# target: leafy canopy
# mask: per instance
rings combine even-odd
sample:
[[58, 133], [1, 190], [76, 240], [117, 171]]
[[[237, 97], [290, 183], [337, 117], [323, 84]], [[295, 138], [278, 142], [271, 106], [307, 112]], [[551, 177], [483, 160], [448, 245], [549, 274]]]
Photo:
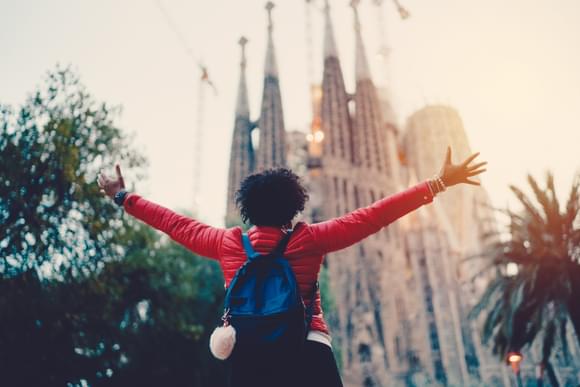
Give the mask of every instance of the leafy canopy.
[[[528, 176], [528, 181], [534, 195], [533, 200], [517, 187], [510, 187], [523, 207], [523, 212], [504, 211], [509, 220], [509, 238], [503, 241], [497, 239], [490, 245], [487, 253], [491, 261], [491, 280], [479, 302], [472, 311], [471, 316], [476, 317], [485, 311], [482, 340], [486, 342], [493, 341], [493, 351], [504, 360], [507, 352], [531, 346], [537, 340], [541, 347], [542, 362], [548, 363], [554, 349], [558, 344], [566, 354], [569, 343], [567, 328], [570, 320], [575, 329], [576, 337], [580, 338], [580, 245], [580, 176], [577, 177], [571, 188], [566, 205], [562, 210], [557, 197], [553, 176], [548, 174], [545, 188], [541, 188], [533, 176]], [[517, 273], [508, 273], [505, 268], [509, 265], [516, 265]]]
[[110, 201], [100, 195], [95, 180], [97, 172], [121, 159], [130, 167], [144, 164], [144, 158], [128, 146], [128, 140], [112, 121], [119, 115], [119, 109], [96, 101], [80, 82], [78, 76], [68, 68], [59, 68], [48, 73], [45, 84], [32, 94], [18, 110], [0, 105], [0, 220], [0, 276], [11, 276], [31, 268], [48, 268], [72, 274], [95, 269], [104, 258], [119, 255], [118, 235], [116, 231], [120, 230], [119, 211]]
[[225, 386], [225, 366], [211, 356], [208, 349], [208, 337], [219, 318], [223, 294], [223, 278], [216, 263], [211, 263], [160, 237], [158, 233], [126, 216], [107, 198], [100, 194], [94, 181], [98, 171], [121, 159], [130, 171], [143, 164], [143, 158], [131, 148], [129, 139], [113, 124], [119, 110], [95, 101], [71, 70], [58, 68], [48, 74], [46, 82], [16, 111], [6, 106], [0, 108], [0, 367], [2, 385], [19, 386], [127, 386], [132, 385]]

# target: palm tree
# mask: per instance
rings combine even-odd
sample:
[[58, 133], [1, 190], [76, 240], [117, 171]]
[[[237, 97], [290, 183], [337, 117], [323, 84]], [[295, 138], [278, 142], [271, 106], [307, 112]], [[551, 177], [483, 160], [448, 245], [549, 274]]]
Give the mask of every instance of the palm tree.
[[[537, 340], [541, 347], [542, 358], [541, 362], [552, 385], [559, 386], [552, 364], [549, 360], [553, 349], [558, 343], [566, 355], [568, 346], [567, 325], [571, 322], [580, 345], [580, 174], [574, 181], [565, 207], [562, 211], [556, 195], [553, 176], [548, 172], [546, 188], [542, 189], [534, 178], [528, 174], [528, 182], [532, 189], [536, 203], [515, 186], [509, 186], [525, 209], [520, 214], [509, 210], [501, 211], [509, 217], [508, 240], [499, 240], [496, 234], [485, 255], [492, 260], [490, 264], [481, 274], [491, 272], [493, 279], [488, 283], [487, 288], [471, 312], [471, 317], [475, 318], [485, 311], [481, 340], [485, 343], [492, 341], [494, 353], [504, 359], [508, 352], [531, 346]], [[518, 270], [505, 270], [510, 266]]]

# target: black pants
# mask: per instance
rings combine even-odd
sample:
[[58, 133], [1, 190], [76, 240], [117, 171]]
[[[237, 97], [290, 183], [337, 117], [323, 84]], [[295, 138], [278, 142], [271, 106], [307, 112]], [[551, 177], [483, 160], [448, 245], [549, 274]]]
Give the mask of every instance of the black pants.
[[342, 382], [331, 348], [324, 344], [313, 341], [306, 340], [301, 356], [294, 359], [280, 358], [256, 364], [255, 360], [248, 356], [242, 359], [236, 359], [231, 363], [230, 380], [230, 387], [343, 387]]

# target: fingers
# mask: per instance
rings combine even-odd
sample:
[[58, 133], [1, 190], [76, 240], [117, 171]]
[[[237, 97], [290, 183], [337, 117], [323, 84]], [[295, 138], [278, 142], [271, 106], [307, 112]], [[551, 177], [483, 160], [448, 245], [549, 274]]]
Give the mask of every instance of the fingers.
[[125, 185], [123, 177], [121, 172], [120, 165], [118, 164], [116, 164], [115, 168], [118, 180], [120, 184], [120, 186], [123, 190], [125, 187]]
[[469, 179], [466, 179], [464, 182], [467, 184], [479, 186], [482, 184], [478, 181]]
[[478, 156], [479, 156], [480, 152], [476, 152], [467, 158], [461, 165], [465, 167], [466, 166]]
[[101, 173], [99, 173], [97, 177], [97, 184], [99, 188], [99, 192], [104, 195], [108, 194], [107, 193], [105, 189], [105, 188], [107, 184], [107, 177], [105, 176]]
[[97, 183], [100, 188], [104, 188], [106, 181], [104, 176], [100, 173], [99, 173], [97, 177]]
[[104, 189], [111, 181], [112, 179], [101, 171], [97, 176], [97, 183], [99, 187]]
[[486, 171], [486, 169], [484, 168], [476, 170], [472, 171], [471, 171], [467, 173], [467, 177], [475, 176], [480, 174]]
[[481, 167], [488, 164], [486, 163], [488, 162], [481, 162], [467, 168], [468, 171], [472, 171]]
[[451, 148], [449, 145], [447, 148], [445, 159], [445, 163], [447, 164], [451, 164], [451, 152], [452, 154]]

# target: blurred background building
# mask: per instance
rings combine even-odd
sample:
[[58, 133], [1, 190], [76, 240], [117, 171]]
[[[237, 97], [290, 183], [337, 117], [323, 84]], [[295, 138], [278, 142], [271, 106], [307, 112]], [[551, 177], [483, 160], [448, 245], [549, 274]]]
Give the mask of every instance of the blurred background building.
[[[477, 322], [466, 317], [486, 284], [485, 278], [472, 282], [472, 277], [481, 271], [481, 261], [467, 259], [481, 253], [486, 235], [496, 228], [494, 214], [485, 187], [460, 186], [440, 195], [432, 202], [352, 247], [329, 255], [325, 261], [337, 309], [336, 325], [332, 327], [333, 343], [342, 357], [342, 374], [346, 386], [511, 386], [508, 368], [482, 346]], [[339, 216], [431, 177], [439, 171], [448, 144], [453, 148], [453, 161], [463, 160], [472, 153], [460, 115], [452, 106], [428, 105], [413, 113], [403, 126], [399, 126], [390, 100], [388, 87], [376, 86], [370, 71], [357, 10], [358, 1], [352, 1], [355, 43], [355, 89], [353, 94], [346, 90], [329, 7], [326, 3], [323, 37], [323, 67], [322, 84], [311, 84], [312, 120], [307, 135], [302, 131], [285, 131], [273, 38], [272, 3], [268, 3], [268, 36], [264, 73], [264, 84], [260, 116], [258, 120], [250, 120], [245, 73], [245, 39], [241, 39], [240, 78], [231, 152], [226, 223], [239, 224], [234, 202], [234, 193], [243, 178], [252, 172], [275, 166], [288, 166], [304, 178], [311, 195], [309, 206], [302, 216], [308, 221], [315, 222]], [[562, 362], [563, 372], [573, 376], [578, 371]]]

